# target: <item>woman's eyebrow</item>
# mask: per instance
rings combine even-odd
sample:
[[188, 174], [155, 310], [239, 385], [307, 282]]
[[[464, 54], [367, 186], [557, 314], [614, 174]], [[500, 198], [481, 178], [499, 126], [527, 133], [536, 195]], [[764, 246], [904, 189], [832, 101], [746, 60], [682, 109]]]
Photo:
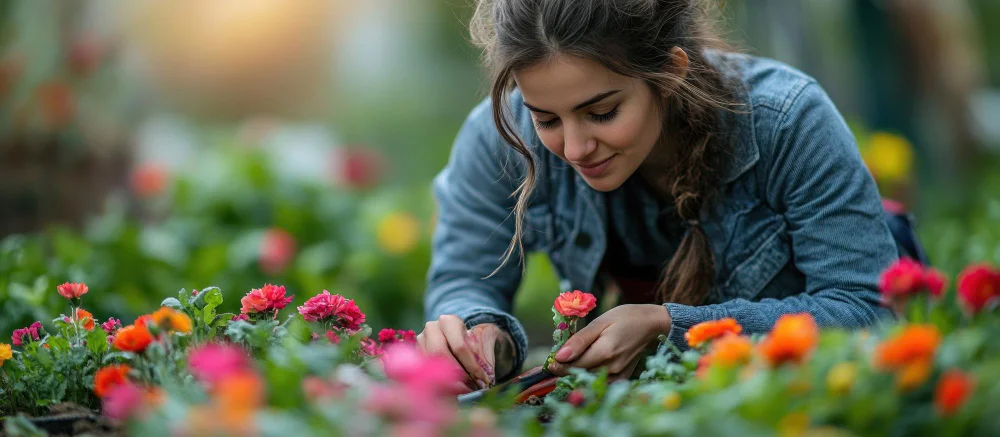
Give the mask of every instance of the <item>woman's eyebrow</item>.
[[[617, 89], [598, 94], [583, 102], [573, 107], [572, 111], [576, 111], [580, 109], [596, 103], [621, 91]], [[555, 114], [550, 111], [538, 108], [524, 101], [523, 105], [532, 111], [542, 113], [551, 114]]]

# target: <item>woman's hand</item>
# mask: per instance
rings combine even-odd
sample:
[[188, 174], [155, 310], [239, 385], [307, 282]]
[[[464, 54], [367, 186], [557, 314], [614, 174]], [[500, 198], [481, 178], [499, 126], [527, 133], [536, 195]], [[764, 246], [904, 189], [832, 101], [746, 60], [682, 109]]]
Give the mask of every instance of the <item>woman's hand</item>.
[[463, 321], [455, 315], [442, 315], [438, 320], [427, 322], [423, 331], [417, 338], [418, 346], [428, 354], [447, 356], [453, 359], [455, 363], [466, 371], [468, 377], [461, 393], [488, 387], [494, 384], [497, 374], [506, 375], [512, 370], [514, 359], [514, 345], [510, 336], [495, 324], [484, 323], [467, 330]]
[[663, 305], [640, 304], [618, 306], [603, 314], [571, 337], [555, 356], [556, 362], [552, 363], [549, 368], [555, 375], [565, 375], [571, 367], [590, 369], [606, 367], [612, 379], [626, 379], [631, 375], [644, 349], [660, 335], [669, 332], [671, 320], [668, 310]]

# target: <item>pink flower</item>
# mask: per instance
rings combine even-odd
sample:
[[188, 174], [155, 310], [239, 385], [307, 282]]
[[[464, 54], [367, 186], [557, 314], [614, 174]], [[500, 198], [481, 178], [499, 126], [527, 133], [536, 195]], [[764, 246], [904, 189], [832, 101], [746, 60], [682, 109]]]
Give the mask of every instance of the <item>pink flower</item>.
[[365, 322], [365, 314], [361, 312], [353, 300], [346, 299], [342, 296], [338, 295], [331, 295], [326, 289], [323, 292], [307, 300], [304, 305], [298, 307], [298, 311], [306, 321], [315, 322], [324, 322], [331, 317], [335, 317], [338, 326], [349, 331], [355, 331], [359, 329], [361, 324]]
[[316, 376], [308, 376], [302, 380], [302, 390], [307, 400], [315, 401], [328, 398], [341, 398], [344, 392], [344, 387]]
[[451, 422], [456, 415], [457, 407], [453, 397], [420, 390], [415, 387], [394, 384], [372, 386], [363, 403], [363, 408], [376, 413], [386, 419], [404, 424], [421, 424], [430, 425], [445, 424]]
[[361, 350], [362, 355], [369, 357], [378, 357], [383, 356], [384, 352], [383, 348], [376, 343], [373, 339], [367, 337], [362, 339], [360, 344]]
[[113, 318], [115, 317], [110, 317], [108, 320], [100, 325], [103, 330], [109, 335], [114, 335], [122, 326], [120, 320]]
[[960, 274], [958, 280], [957, 292], [960, 303], [969, 312], [976, 313], [991, 305], [995, 304], [1000, 298], [1000, 272], [994, 271], [989, 265], [983, 264], [967, 266]]
[[379, 342], [383, 343], [387, 343], [392, 342], [396, 340], [396, 330], [389, 328], [380, 330], [378, 336]]
[[437, 393], [449, 393], [456, 384], [462, 380], [464, 371], [448, 358], [426, 356], [411, 344], [394, 344], [387, 347], [385, 354], [381, 358], [386, 376], [391, 380], [396, 381], [410, 387], [415, 387], [425, 391]]
[[235, 322], [236, 321], [241, 321], [248, 322], [250, 317], [246, 314], [241, 314], [243, 313], [235, 315], [231, 318], [231, 321]]
[[117, 385], [109, 390], [103, 399], [103, 414], [108, 417], [115, 420], [125, 420], [142, 414], [159, 403], [162, 398], [162, 393], [155, 389], [146, 389], [131, 382], [127, 382]]
[[60, 295], [67, 299], [78, 299], [84, 295], [89, 291], [88, 287], [82, 283], [64, 283], [56, 287]]
[[337, 331], [333, 330], [328, 330], [325, 335], [329, 342], [335, 345], [339, 345], [341, 341], [341, 339], [340, 335]]
[[284, 308], [287, 304], [291, 303], [293, 296], [285, 297], [285, 287], [266, 284], [261, 288], [257, 289], [253, 289], [245, 296], [241, 300], [242, 307], [241, 312], [245, 314], [279, 310]]
[[369, 147], [355, 146], [335, 150], [332, 155], [335, 182], [350, 189], [362, 189], [369, 188], [377, 184], [381, 178], [384, 165], [384, 159], [378, 151]]
[[212, 385], [225, 377], [247, 369], [250, 365], [249, 359], [243, 350], [234, 346], [213, 343], [209, 343], [191, 350], [188, 357], [188, 366], [191, 374], [200, 380]]
[[560, 330], [564, 330], [568, 329], [568, 324], [565, 322], [561, 322], [557, 325], [557, 329]]
[[554, 306], [557, 312], [564, 317], [584, 317], [592, 310], [596, 307], [596, 298], [591, 294], [575, 290], [572, 292], [563, 292], [555, 299]]
[[942, 273], [934, 269], [926, 268], [917, 262], [909, 258], [901, 258], [885, 270], [880, 277], [879, 287], [884, 299], [889, 302], [907, 298], [912, 295], [925, 291], [936, 297], [941, 295], [946, 284], [946, 279]]
[[274, 275], [279, 274], [285, 270], [294, 257], [296, 250], [296, 243], [291, 234], [284, 230], [279, 228], [271, 228], [266, 231], [262, 242], [259, 262], [261, 270], [269, 275]]

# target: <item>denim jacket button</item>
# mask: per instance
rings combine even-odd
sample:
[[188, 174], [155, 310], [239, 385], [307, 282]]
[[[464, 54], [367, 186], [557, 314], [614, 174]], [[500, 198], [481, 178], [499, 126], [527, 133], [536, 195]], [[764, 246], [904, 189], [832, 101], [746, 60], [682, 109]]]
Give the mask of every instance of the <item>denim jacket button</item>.
[[588, 233], [582, 232], [577, 235], [575, 241], [575, 245], [581, 248], [587, 248], [591, 245], [592, 241], [591, 237]]

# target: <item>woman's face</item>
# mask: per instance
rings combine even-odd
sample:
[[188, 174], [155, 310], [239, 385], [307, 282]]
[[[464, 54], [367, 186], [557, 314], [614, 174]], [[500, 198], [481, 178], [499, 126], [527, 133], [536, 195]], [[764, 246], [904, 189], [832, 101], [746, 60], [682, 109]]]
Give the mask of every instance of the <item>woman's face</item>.
[[597, 63], [586, 59], [557, 54], [552, 60], [515, 73], [514, 78], [524, 98], [524, 103], [531, 111], [536, 130], [545, 147], [575, 168], [592, 188], [606, 192], [618, 188], [639, 168], [657, 143], [662, 131], [661, 119], [650, 87], [642, 80], [617, 74]]

